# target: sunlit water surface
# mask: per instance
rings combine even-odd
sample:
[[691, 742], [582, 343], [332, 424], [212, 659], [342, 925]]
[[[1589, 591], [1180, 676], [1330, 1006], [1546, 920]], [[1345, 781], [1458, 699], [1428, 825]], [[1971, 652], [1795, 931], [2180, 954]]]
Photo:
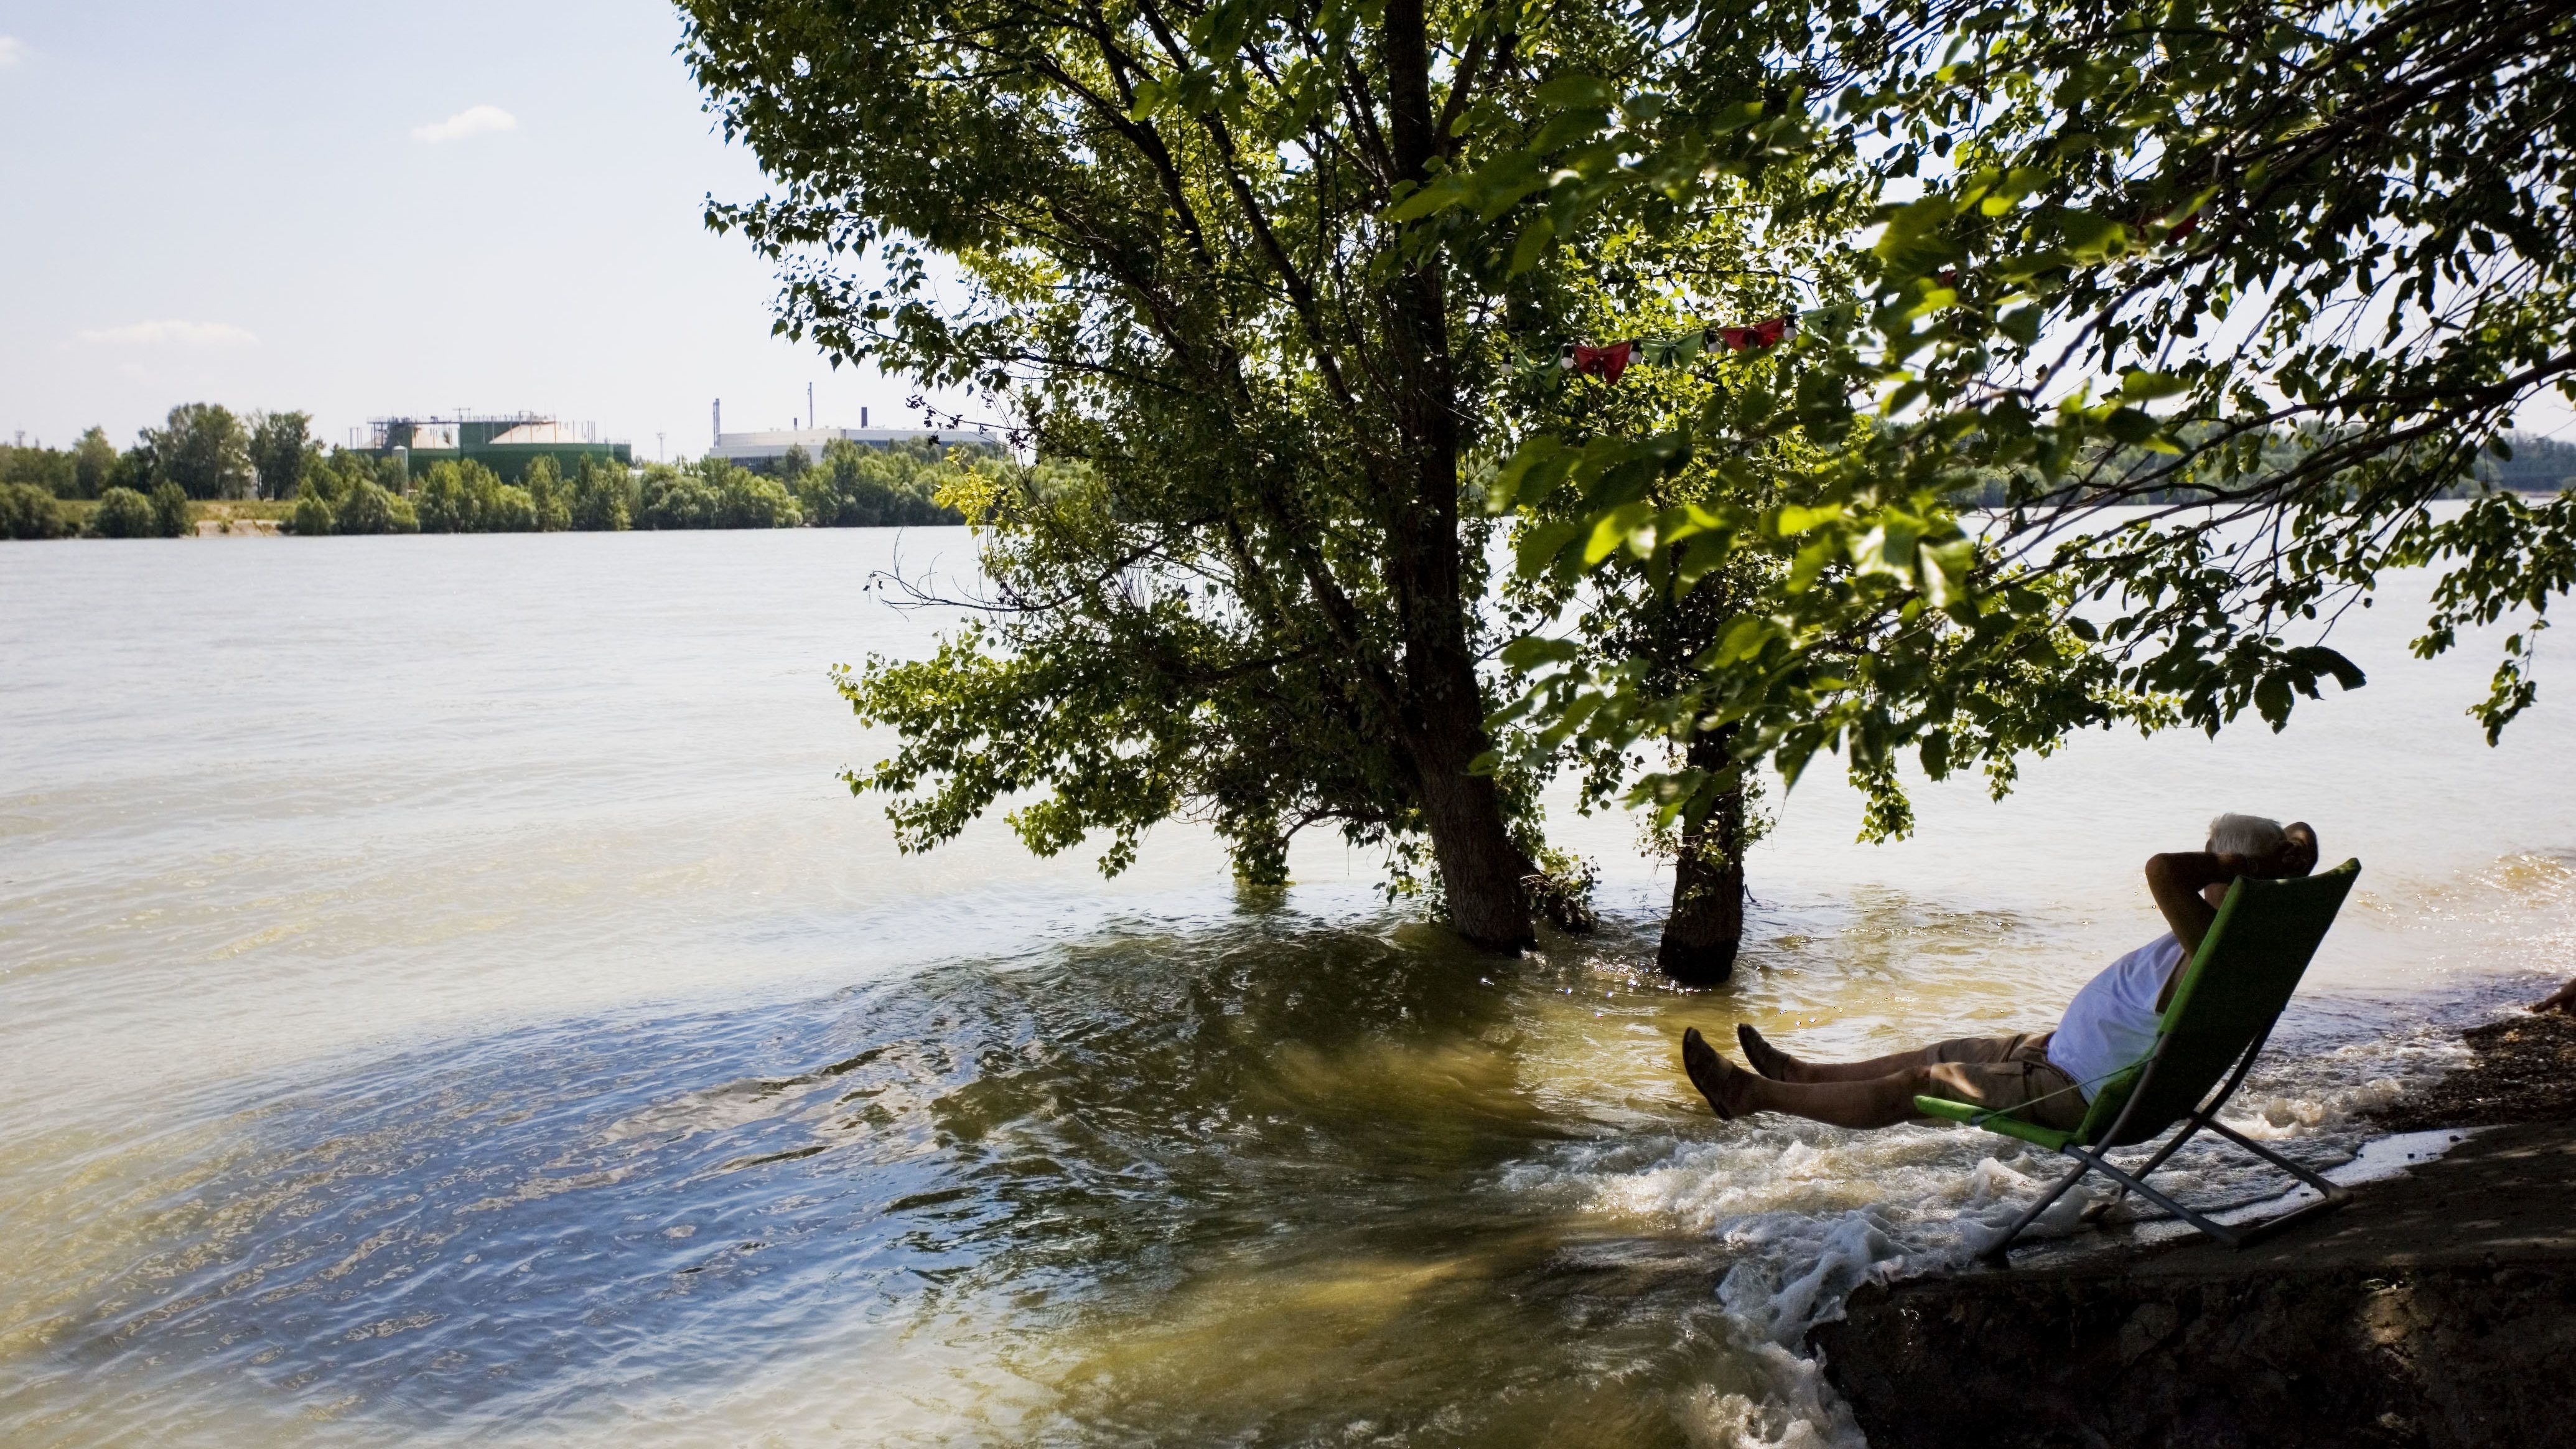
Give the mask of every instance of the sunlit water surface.
[[[386, 1444], [1848, 1444], [1858, 1436], [1796, 1345], [1857, 1281], [1953, 1260], [1983, 1243], [2051, 1165], [1981, 1133], [1715, 1122], [1675, 1070], [1679, 1030], [1749, 1019], [1813, 1055], [1872, 1053], [1950, 1034], [2044, 1027], [2092, 969], [2159, 930], [2137, 866], [2228, 808], [2303, 817], [2368, 870], [2241, 1115], [2311, 1161], [2347, 1159], [2365, 1135], [2352, 1111], [2458, 1059], [2442, 1030], [2576, 969], [2576, 796], [2562, 680], [2495, 751], [2462, 716], [2492, 660], [2407, 661], [2404, 600], [2349, 619], [2335, 639], [2374, 673], [2368, 689], [2308, 707], [2284, 737], [2084, 738], [1995, 806], [1970, 782], [1924, 791], [1916, 840], [1855, 845], [1856, 801], [1834, 781], [1801, 784], [1757, 854], [1747, 966], [1724, 992], [1677, 992], [1650, 972], [1658, 881], [1628, 819], [1558, 814], [1556, 834], [1602, 862], [1607, 929], [1510, 960], [1474, 954], [1380, 901], [1371, 859], [1307, 841], [1284, 897], [1240, 898], [1207, 837], [1166, 828], [1130, 874], [1104, 884], [1085, 860], [1031, 861], [996, 827], [927, 858], [904, 858], [833, 776], [883, 753], [827, 688], [828, 664], [924, 650], [938, 621], [886, 608], [871, 570], [966, 564], [961, 533], [791, 533], [0, 545], [0, 1395], [0, 1444]], [[2186, 1157], [2205, 1196], [2259, 1192], [2227, 1166]]]

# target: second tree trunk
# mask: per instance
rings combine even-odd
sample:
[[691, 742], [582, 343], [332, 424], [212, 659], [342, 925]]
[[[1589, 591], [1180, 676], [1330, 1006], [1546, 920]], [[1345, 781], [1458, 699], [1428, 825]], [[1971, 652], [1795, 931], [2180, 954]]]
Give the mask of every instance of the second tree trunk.
[[[1665, 974], [1687, 985], [1720, 985], [1731, 977], [1741, 942], [1745, 899], [1744, 848], [1746, 800], [1741, 787], [1723, 794], [1701, 824], [1684, 826], [1676, 865], [1673, 901], [1659, 946], [1658, 965]], [[1703, 769], [1723, 768], [1727, 764], [1725, 740], [1718, 735], [1695, 735], [1688, 751], [1688, 763]]]

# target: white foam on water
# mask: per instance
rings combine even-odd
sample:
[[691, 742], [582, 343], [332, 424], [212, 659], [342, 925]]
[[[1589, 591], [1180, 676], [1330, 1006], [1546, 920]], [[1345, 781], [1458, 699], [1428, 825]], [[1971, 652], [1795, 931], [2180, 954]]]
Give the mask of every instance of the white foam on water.
[[1680, 1407], [1680, 1423], [1693, 1449], [1841, 1449], [1866, 1443], [1849, 1409], [1825, 1382], [1819, 1363], [1769, 1342], [1741, 1346], [1744, 1357], [1770, 1379], [1770, 1391], [1760, 1396], [1702, 1388], [1687, 1396]]

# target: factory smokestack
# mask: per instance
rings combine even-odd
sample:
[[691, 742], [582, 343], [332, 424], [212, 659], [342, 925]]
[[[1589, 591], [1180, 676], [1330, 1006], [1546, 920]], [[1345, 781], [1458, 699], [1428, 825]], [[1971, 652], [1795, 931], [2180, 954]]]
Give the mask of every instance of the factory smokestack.
[[714, 439], [710, 446], [721, 446], [721, 398], [716, 398], [713, 404], [713, 423]]

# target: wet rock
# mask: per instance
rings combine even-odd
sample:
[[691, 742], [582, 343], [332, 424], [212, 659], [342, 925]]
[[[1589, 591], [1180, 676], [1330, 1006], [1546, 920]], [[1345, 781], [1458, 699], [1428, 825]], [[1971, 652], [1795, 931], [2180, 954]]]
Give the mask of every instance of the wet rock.
[[2403, 1177], [2362, 1187], [2346, 1210], [2241, 1252], [2198, 1241], [2163, 1248], [2048, 1255], [2036, 1264], [1868, 1287], [1853, 1295], [1844, 1320], [1819, 1327], [1810, 1340], [1876, 1448], [2100, 1446], [2558, 1446], [2576, 1443], [2576, 1122], [2494, 1128]]
[[2390, 1132], [2576, 1119], [2576, 1015], [2519, 1013], [2467, 1030], [2461, 1038], [2477, 1055], [2471, 1066], [2414, 1089], [2388, 1107], [2369, 1115]]

